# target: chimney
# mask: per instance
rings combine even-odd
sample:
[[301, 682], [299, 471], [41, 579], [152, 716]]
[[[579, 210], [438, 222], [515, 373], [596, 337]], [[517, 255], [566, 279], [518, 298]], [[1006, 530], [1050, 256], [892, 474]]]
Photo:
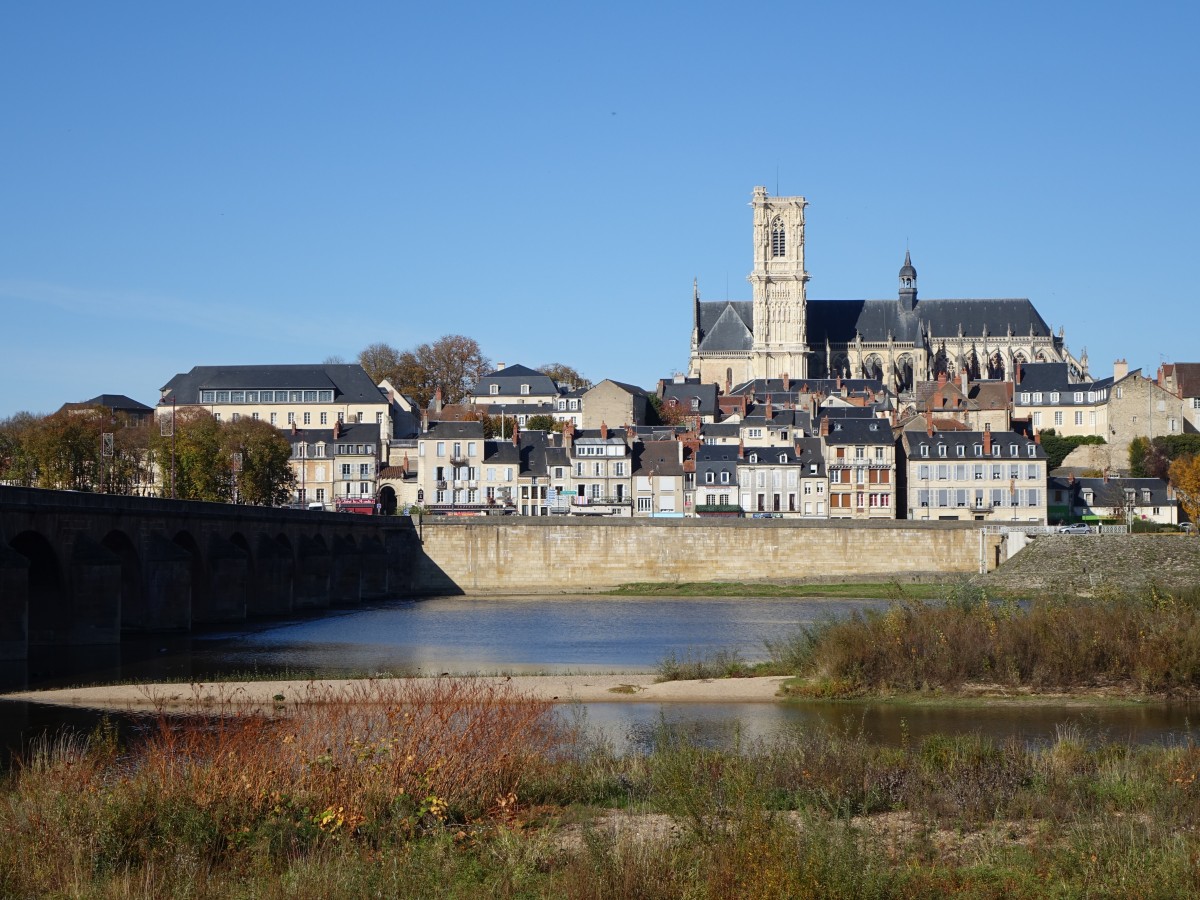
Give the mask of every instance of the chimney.
[[819, 434], [822, 436], [829, 436], [829, 420], [828, 416], [820, 418]]
[[1075, 475], [1073, 471], [1068, 474], [1068, 484], [1073, 486], [1075, 482]]
[[427, 433], [429, 430], [429, 421], [428, 410], [422, 410], [420, 426], [421, 433]]
[[[291, 431], [292, 435], [296, 435], [298, 432], [298, 428], [294, 418], [291, 423]], [[336, 436], [336, 427], [335, 430], [335, 438]]]
[[567, 422], [562, 431], [562, 447], [568, 451], [572, 450], [575, 428], [573, 420]]
[[1035, 444], [1040, 446], [1041, 442], [1040, 431], [1039, 432], [1035, 432], [1034, 439]]
[[785, 392], [790, 392], [790, 378], [789, 374], [785, 372], [783, 375], [783, 388]]
[[940, 371], [938, 374], [937, 382], [940, 389], [942, 387], [947, 383], [947, 373], [944, 371]]
[[602, 421], [600, 429], [600, 435], [602, 440], [607, 440], [608, 436], [608, 427], [605, 421]]
[[496, 363], [496, 371], [498, 372], [504, 370], [506, 366], [506, 363], [502, 361]]
[[773, 413], [772, 398], [770, 394], [768, 394], [766, 404], [765, 417], [768, 422], [773, 418]]
[[[340, 419], [335, 421], [333, 429], [333, 437], [335, 440], [339, 439], [341, 435], [341, 431], [342, 423]], [[294, 422], [293, 424], [293, 430], [295, 429]]]
[[1022, 380], [1023, 372], [1023, 364], [1019, 362], [1015, 366], [1015, 381], [1016, 385], [1020, 385]]
[[985, 456], [990, 456], [992, 453], [992, 439], [990, 427], [990, 423], [985, 423], [984, 427], [983, 442], [983, 452]]
[[1114, 381], [1118, 381], [1124, 378], [1128, 375], [1129, 368], [1126, 359], [1123, 358], [1115, 360], [1114, 364]]
[[934, 430], [932, 409], [927, 409], [926, 414], [926, 418], [927, 436], [932, 438], [934, 434]]
[[435, 413], [441, 413], [443, 408], [442, 391], [440, 386], [438, 386], [435, 391], [433, 402], [433, 408]]
[[519, 428], [515, 416], [512, 423], [512, 442], [514, 447], [519, 447]]
[[738, 451], [738, 460], [744, 459], [745, 455], [744, 445], [743, 441], [739, 438]]
[[966, 394], [967, 396], [969, 385], [969, 376], [967, 371], [964, 367], [959, 374], [959, 387], [965, 398]]
[[405, 452], [403, 458], [401, 469], [404, 476], [407, 476], [409, 472], [409, 468], [410, 464], [407, 452]]
[[836, 379], [836, 387], [839, 392], [842, 390], [842, 378], [839, 373]]

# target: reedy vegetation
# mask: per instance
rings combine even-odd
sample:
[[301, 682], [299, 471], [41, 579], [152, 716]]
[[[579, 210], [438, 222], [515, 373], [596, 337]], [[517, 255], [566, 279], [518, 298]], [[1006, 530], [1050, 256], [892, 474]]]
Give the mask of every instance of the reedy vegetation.
[[1200, 589], [1171, 594], [1152, 589], [1138, 598], [1117, 594], [1090, 599], [1039, 598], [1022, 604], [1010, 599], [991, 603], [981, 589], [963, 584], [943, 602], [896, 601], [885, 611], [873, 611], [803, 629], [767, 645], [775, 669], [803, 676], [792, 688], [796, 693], [829, 696], [887, 692], [956, 691], [969, 682], [992, 684], [1008, 689], [1056, 692], [1117, 687], [1141, 694], [1195, 695], [1200, 688]]
[[[0, 794], [0, 891], [4, 896], [303, 897], [354, 896], [642, 897], [1007, 896], [1190, 896], [1199, 891], [1200, 747], [1089, 746], [1082, 735], [1068, 731], [1042, 749], [973, 736], [928, 738], [916, 746], [878, 747], [857, 733], [798, 733], [774, 743], [700, 748], [664, 729], [651, 753], [620, 755], [557, 718], [551, 707], [495, 685], [467, 679], [420, 682], [394, 689], [367, 682], [351, 695], [330, 695], [268, 716], [248, 711], [181, 727], [164, 718], [149, 738], [126, 750], [109, 730], [43, 747], [9, 776]], [[674, 828], [647, 836], [644, 813], [668, 817]]]

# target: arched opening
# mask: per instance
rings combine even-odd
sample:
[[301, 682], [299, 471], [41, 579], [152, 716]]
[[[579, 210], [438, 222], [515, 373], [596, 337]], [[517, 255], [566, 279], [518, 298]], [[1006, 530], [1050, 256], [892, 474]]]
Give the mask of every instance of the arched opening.
[[786, 253], [786, 230], [781, 218], [777, 217], [773, 221], [771, 227], [771, 254], [772, 258], [777, 258], [784, 257]]
[[205, 562], [203, 554], [194, 537], [189, 532], [180, 532], [173, 537], [174, 544], [184, 550], [190, 555], [191, 595], [192, 616], [194, 621], [198, 610], [207, 610], [211, 605], [211, 589], [208, 568]]
[[1003, 357], [998, 351], [990, 357], [988, 368], [988, 378], [998, 380], [1004, 380], [1006, 376], [1006, 369]]
[[381, 514], [387, 516], [395, 515], [398, 507], [398, 499], [394, 488], [390, 485], [385, 485], [380, 489], [378, 497]]
[[30, 643], [46, 642], [53, 639], [58, 630], [69, 628], [71, 617], [70, 605], [66, 595], [61, 565], [49, 541], [37, 532], [27, 531], [19, 534], [9, 543], [10, 547], [28, 559], [30, 564], [28, 572], [28, 630]]
[[230, 538], [230, 542], [244, 552], [249, 564], [251, 575], [255, 567], [255, 554], [252, 552], [251, 547], [246, 537], [239, 532], [235, 532]]
[[122, 630], [126, 630], [130, 623], [143, 622], [147, 619], [147, 602], [143, 582], [141, 561], [136, 547], [126, 533], [114, 530], [104, 537], [101, 544], [120, 560], [121, 576], [120, 619]]

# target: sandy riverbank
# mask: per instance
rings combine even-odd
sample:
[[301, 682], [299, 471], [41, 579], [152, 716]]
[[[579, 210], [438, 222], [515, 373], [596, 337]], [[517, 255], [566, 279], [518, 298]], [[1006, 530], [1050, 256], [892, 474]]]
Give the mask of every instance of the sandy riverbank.
[[[324, 702], [351, 697], [364, 683], [348, 680], [211, 682], [189, 684], [167, 683], [86, 687], [10, 693], [0, 699], [112, 710], [146, 711], [151, 710], [179, 711], [207, 709], [222, 705], [251, 706]], [[783, 676], [654, 683], [652, 673], [639, 673], [512, 676], [483, 676], [480, 681], [508, 684], [519, 693], [558, 702], [768, 702], [775, 701]], [[390, 680], [381, 679], [378, 684], [385, 689]]]

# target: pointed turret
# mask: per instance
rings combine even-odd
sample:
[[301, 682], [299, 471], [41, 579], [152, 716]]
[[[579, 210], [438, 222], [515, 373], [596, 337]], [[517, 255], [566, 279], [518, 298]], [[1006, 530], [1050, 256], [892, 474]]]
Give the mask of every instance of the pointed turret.
[[906, 249], [905, 261], [899, 272], [899, 302], [901, 311], [910, 312], [915, 308], [917, 300], [917, 273], [911, 262], [910, 252]]

